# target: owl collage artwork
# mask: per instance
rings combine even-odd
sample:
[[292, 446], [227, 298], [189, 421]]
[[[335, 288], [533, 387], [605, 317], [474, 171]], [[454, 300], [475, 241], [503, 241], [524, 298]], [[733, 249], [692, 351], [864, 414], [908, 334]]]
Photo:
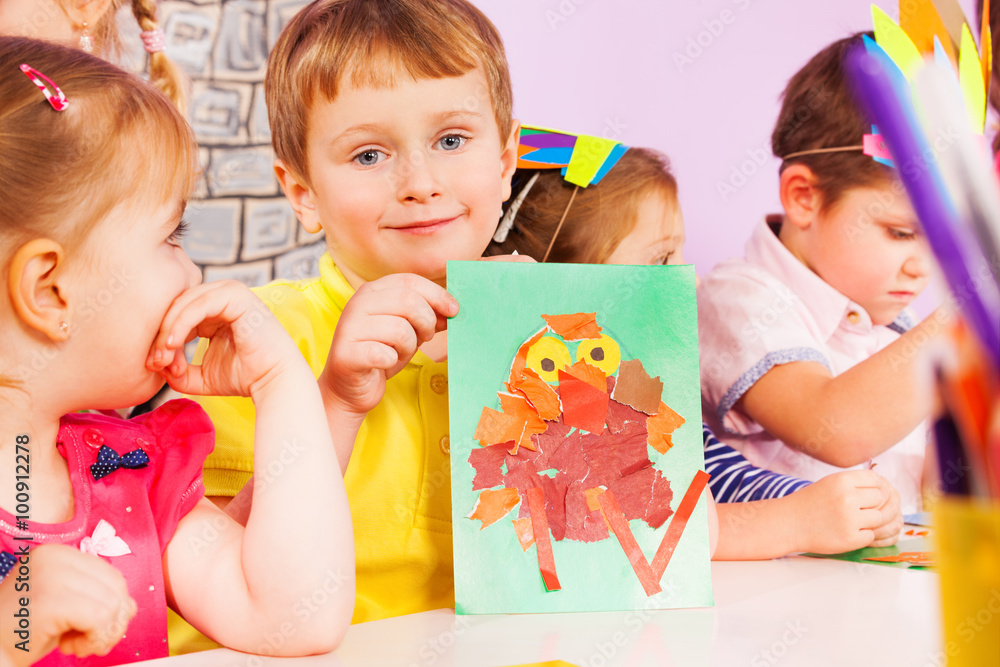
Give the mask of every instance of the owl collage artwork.
[[[707, 478], [700, 465], [700, 410], [697, 396], [685, 396], [681, 379], [697, 368], [696, 334], [684, 332], [685, 322], [694, 323], [693, 278], [688, 267], [624, 267], [572, 265], [497, 265], [449, 266], [449, 290], [462, 290], [473, 275], [507, 291], [508, 297], [463, 304], [462, 312], [448, 325], [452, 382], [465, 386], [465, 333], [481, 326], [499, 332], [507, 318], [529, 324], [532, 309], [535, 318], [527, 334], [492, 335], [496, 348], [482, 340], [468, 347], [480, 359], [491, 357], [489, 367], [502, 369], [475, 409], [475, 401], [488, 379], [479, 372], [472, 393], [452, 397], [452, 479], [456, 570], [485, 568], [467, 580], [456, 571], [456, 607], [468, 613], [644, 608], [654, 606], [699, 606], [698, 595], [689, 595], [696, 579], [669, 576], [675, 570], [704, 569], [704, 587], [711, 602], [702, 494]], [[665, 310], [652, 303], [634, 323], [612, 293], [616, 284], [642, 296], [670, 292], [672, 305]], [[579, 287], [581, 281], [604, 285], [600, 295]], [[578, 311], [563, 307], [589, 300], [592, 309]], [[618, 587], [610, 599], [599, 591]]]

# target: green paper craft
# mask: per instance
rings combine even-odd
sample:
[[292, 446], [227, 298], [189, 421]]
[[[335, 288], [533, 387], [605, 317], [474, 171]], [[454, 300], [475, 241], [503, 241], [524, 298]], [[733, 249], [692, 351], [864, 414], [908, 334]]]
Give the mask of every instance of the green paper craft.
[[[449, 390], [456, 613], [471, 614], [599, 611], [712, 606], [707, 513], [704, 496], [699, 493], [667, 566], [648, 597], [635, 568], [645, 573], [674, 521], [686, 492], [703, 465], [694, 273], [692, 266], [629, 266], [479, 262], [448, 262], [448, 289], [460, 303], [460, 311], [448, 324]], [[502, 411], [501, 399], [511, 404], [512, 370], [518, 377], [547, 382], [559, 396], [558, 415], [551, 414], [551, 401], [547, 399], [545, 431], [531, 433], [532, 450], [511, 440], [492, 444], [488, 453], [474, 436], [484, 411]], [[647, 389], [658, 376], [662, 382], [659, 417], [640, 412], [612, 398], [621, 362], [642, 361]], [[541, 316], [572, 315], [595, 312], [601, 337], [567, 341], [550, 329]], [[470, 517], [482, 492], [514, 489], [521, 496], [518, 505], [490, 525]], [[592, 410], [607, 410], [606, 426], [600, 434], [563, 425], [561, 418], [566, 403], [580, 400]], [[607, 528], [602, 495], [614, 481], [615, 519], [620, 530], [623, 518], [647, 566]], [[544, 498], [549, 547], [539, 556], [536, 536], [530, 535], [529, 489], [536, 502]], [[669, 424], [662, 433], [673, 445], [662, 454], [647, 443], [647, 423]], [[598, 390], [602, 376], [608, 387], [606, 398], [596, 402], [586, 396]], [[562, 395], [559, 381], [572, 372], [575, 390]], [[547, 590], [541, 570], [558, 583], [560, 590]], [[677, 412], [677, 419], [664, 418], [664, 408]], [[591, 368], [569, 368], [584, 359]], [[596, 430], [598, 415], [584, 421]]]
[[929, 539], [922, 537], [909, 539], [904, 539], [892, 546], [875, 548], [869, 547], [839, 554], [825, 554], [805, 553], [801, 555], [815, 558], [839, 560], [878, 566], [917, 569], [929, 569], [924, 567], [911, 565], [905, 562], [870, 561], [865, 559], [876, 557], [894, 556], [906, 552], [933, 552], [933, 545]]

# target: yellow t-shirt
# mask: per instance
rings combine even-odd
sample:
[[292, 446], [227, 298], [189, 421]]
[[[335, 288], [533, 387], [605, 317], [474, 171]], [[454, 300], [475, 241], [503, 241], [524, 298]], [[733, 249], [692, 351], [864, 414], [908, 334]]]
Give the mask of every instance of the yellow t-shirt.
[[[450, 473], [448, 425], [447, 363], [436, 363], [419, 351], [406, 367], [388, 381], [383, 401], [368, 414], [359, 432], [344, 479], [353, 519], [356, 559], [357, 594], [353, 622], [363, 622], [434, 609], [454, 606]], [[317, 377], [323, 370], [338, 319], [354, 291], [327, 254], [320, 261], [320, 278], [297, 281], [277, 281], [255, 290], [292, 337]], [[204, 465], [204, 482], [207, 496], [234, 496], [253, 474], [254, 410], [251, 400], [238, 397], [202, 397], [196, 398], [211, 418], [216, 428], [216, 446]], [[181, 632], [179, 616], [170, 618], [171, 653], [214, 647], [191, 630]], [[294, 536], [289, 536], [287, 544], [275, 543], [276, 576], [280, 576], [281, 549], [294, 548]]]

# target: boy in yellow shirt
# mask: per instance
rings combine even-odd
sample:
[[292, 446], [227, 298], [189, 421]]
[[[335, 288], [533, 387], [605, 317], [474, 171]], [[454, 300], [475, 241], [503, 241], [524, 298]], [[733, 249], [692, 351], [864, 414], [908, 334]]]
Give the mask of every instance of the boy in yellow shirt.
[[[512, 118], [509, 73], [501, 39], [489, 20], [464, 0], [317, 0], [303, 9], [283, 31], [269, 59], [265, 89], [279, 180], [303, 227], [312, 233], [324, 229], [328, 252], [321, 260], [319, 279], [275, 282], [256, 291], [293, 337], [318, 379], [332, 431], [345, 430], [363, 421], [352, 451], [338, 451], [353, 516], [357, 571], [356, 623], [453, 605], [453, 588], [445, 321], [459, 306], [445, 290], [445, 261], [479, 259], [493, 235], [516, 163], [518, 127]], [[249, 400], [210, 397], [200, 401], [217, 427], [216, 448], [204, 466], [206, 493], [225, 502], [240, 491], [251, 477], [254, 410]], [[278, 466], [256, 475], [280, 476]]]

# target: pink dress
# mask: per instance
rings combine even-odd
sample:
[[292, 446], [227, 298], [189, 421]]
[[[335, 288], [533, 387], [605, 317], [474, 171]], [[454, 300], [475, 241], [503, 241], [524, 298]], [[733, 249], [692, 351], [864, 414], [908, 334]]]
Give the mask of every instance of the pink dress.
[[[19, 526], [15, 516], [0, 508], [0, 575], [18, 576], [19, 564], [10, 564], [25, 544], [29, 550], [42, 543], [63, 543], [102, 557], [122, 572], [138, 609], [123, 638], [107, 656], [75, 660], [56, 649], [35, 665], [114, 665], [168, 656], [167, 613], [161, 557], [180, 520], [203, 497], [202, 465], [214, 445], [214, 429], [208, 417], [197, 403], [182, 399], [168, 402], [152, 412], [129, 420], [91, 414], [68, 414], [61, 419], [57, 448], [67, 462], [75, 500], [74, 518], [61, 524], [44, 524], [28, 521]], [[32, 577], [28, 552], [28, 578]]]

